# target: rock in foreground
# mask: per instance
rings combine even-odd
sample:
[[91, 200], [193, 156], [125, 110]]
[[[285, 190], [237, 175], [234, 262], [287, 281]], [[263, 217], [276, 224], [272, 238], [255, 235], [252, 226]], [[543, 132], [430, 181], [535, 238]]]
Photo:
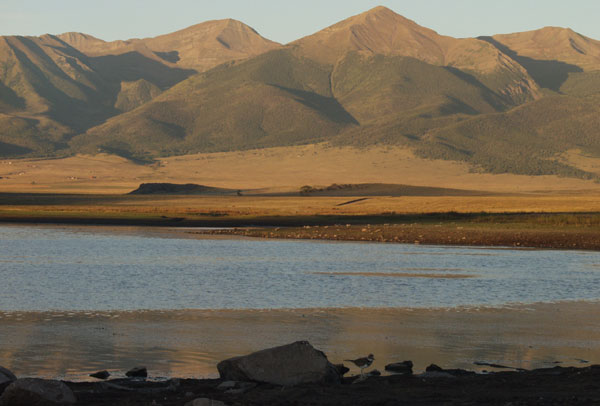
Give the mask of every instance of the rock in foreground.
[[11, 383], [17, 380], [16, 376], [10, 371], [4, 367], [0, 366], [0, 395], [1, 395], [4, 389]]
[[330, 363], [324, 353], [317, 350], [305, 340], [287, 345], [263, 350], [244, 356], [231, 358], [220, 362], [217, 366], [221, 379], [235, 381], [252, 381], [285, 386], [293, 386], [306, 383], [341, 383], [341, 377], [334, 365]]
[[385, 370], [391, 372], [400, 374], [404, 374], [411, 375], [413, 372], [413, 362], [411, 361], [404, 361], [402, 362], [393, 363], [385, 365]]
[[64, 383], [59, 381], [30, 378], [16, 380], [8, 386], [0, 398], [0, 406], [39, 406], [76, 404], [76, 398], [71, 389]]
[[108, 379], [110, 377], [110, 373], [108, 371], [104, 370], [89, 375], [89, 376], [97, 379], [104, 380]]
[[148, 376], [147, 369], [146, 367], [136, 367], [126, 372], [126, 376], [129, 377], [138, 377], [145, 378]]
[[225, 403], [221, 402], [222, 401], [215, 400], [208, 398], [199, 398], [185, 404], [185, 406], [226, 406]]

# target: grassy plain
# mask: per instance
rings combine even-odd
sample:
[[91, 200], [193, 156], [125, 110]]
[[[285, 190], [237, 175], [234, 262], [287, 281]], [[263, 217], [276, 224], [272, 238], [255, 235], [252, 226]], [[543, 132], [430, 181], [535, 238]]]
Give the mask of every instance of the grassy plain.
[[[590, 181], [552, 176], [497, 175], [478, 173], [466, 164], [418, 158], [409, 150], [401, 148], [335, 148], [324, 144], [226, 153], [199, 154], [160, 159], [152, 165], [139, 164], [112, 155], [80, 156], [54, 160], [25, 159], [0, 162], [0, 221], [87, 224], [153, 225], [159, 226], [301, 227], [295, 230], [245, 229], [234, 233], [253, 237], [298, 238], [445, 244], [496, 245], [600, 249], [600, 184]], [[144, 182], [194, 183], [231, 190], [223, 195], [127, 195]], [[352, 225], [330, 234], [314, 227], [337, 225]], [[327, 189], [332, 183], [362, 185], [338, 189]], [[363, 233], [364, 225], [381, 225], [383, 232], [376, 233], [377, 227]], [[315, 191], [302, 195], [299, 189], [309, 185]], [[592, 168], [598, 163], [589, 157], [585, 164]], [[579, 156], [574, 152], [565, 158], [576, 162]], [[302, 226], [313, 226], [309, 231]]]
[[[60, 159], [6, 159], [0, 161], [0, 192], [26, 193], [125, 194], [137, 188], [141, 182], [193, 183], [231, 189], [238, 189], [252, 193], [279, 193], [297, 191], [304, 185], [327, 186], [336, 183], [341, 184], [382, 183], [500, 193], [519, 194], [527, 193], [562, 194], [600, 193], [600, 183], [585, 180], [554, 176], [535, 176], [479, 173], [474, 167], [465, 163], [419, 158], [407, 147], [373, 147], [369, 148], [333, 147], [323, 144], [270, 148], [235, 152], [207, 153], [161, 158], [151, 165], [141, 164], [113, 155], [101, 154], [93, 156], [81, 155]], [[572, 151], [563, 158], [569, 163], [600, 175], [600, 159], [582, 155], [579, 151]]]

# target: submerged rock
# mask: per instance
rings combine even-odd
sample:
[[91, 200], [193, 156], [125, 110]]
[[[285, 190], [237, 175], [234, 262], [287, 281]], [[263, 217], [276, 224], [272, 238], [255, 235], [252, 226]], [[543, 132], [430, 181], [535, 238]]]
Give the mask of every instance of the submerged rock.
[[413, 362], [411, 361], [404, 361], [402, 362], [392, 363], [385, 366], [385, 370], [391, 372], [399, 374], [411, 375], [413, 372]]
[[444, 369], [434, 364], [432, 364], [426, 368], [426, 373], [419, 376], [425, 376], [423, 375], [430, 374], [426, 376], [433, 377], [441, 377], [445, 376], [450, 375], [454, 377], [458, 376], [471, 375], [477, 374], [473, 371], [469, 371], [462, 369]]
[[101, 371], [88, 375], [91, 377], [99, 379], [104, 380], [108, 379], [110, 377], [110, 373], [108, 371], [104, 370], [105, 371]]
[[76, 397], [70, 388], [64, 383], [60, 381], [39, 379], [35, 378], [25, 378], [16, 380], [8, 386], [0, 398], [0, 405], [5, 406], [63, 405], [76, 403]]
[[251, 381], [275, 384], [285, 386], [293, 386], [306, 383], [341, 383], [341, 377], [335, 366], [329, 362], [324, 353], [315, 349], [311, 344], [305, 341], [300, 341], [290, 344], [263, 350], [244, 356], [231, 358], [220, 362], [217, 366], [221, 379], [233, 381]]
[[126, 372], [126, 376], [129, 377], [141, 377], [145, 378], [148, 376], [147, 369], [146, 367], [136, 367]]
[[371, 376], [381, 376], [381, 372], [379, 370], [375, 369], [371, 371], [366, 375]]
[[423, 378], [449, 378], [454, 379], [457, 377], [456, 376], [447, 372], [439, 371], [427, 371], [417, 376]]

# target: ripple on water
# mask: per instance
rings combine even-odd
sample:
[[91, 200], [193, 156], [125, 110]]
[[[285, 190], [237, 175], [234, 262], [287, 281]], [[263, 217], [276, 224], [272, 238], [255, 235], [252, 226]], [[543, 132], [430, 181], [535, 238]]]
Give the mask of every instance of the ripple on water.
[[498, 306], [518, 302], [552, 302], [566, 300], [598, 300], [600, 254], [567, 251], [498, 249], [465, 247], [435, 247], [392, 244], [330, 243], [302, 241], [202, 239], [177, 238], [172, 232], [167, 239], [155, 232], [144, 236], [144, 232], [112, 233], [106, 227], [99, 233], [81, 226], [74, 231], [68, 227], [0, 226], [0, 238], [3, 248], [0, 252], [0, 309], [15, 311], [57, 310], [94, 312], [101, 310], [328, 308], [351, 307], [416, 307]]

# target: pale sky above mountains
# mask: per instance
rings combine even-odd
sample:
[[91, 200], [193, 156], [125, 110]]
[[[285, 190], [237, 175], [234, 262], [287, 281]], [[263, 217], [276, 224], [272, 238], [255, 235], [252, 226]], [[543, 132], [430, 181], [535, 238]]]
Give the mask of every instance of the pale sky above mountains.
[[309, 0], [296, 1], [290, 0], [110, 0], [95, 1], [85, 0], [1, 0], [0, 5], [0, 35], [39, 35], [47, 33], [58, 34], [71, 31], [84, 32], [105, 40], [151, 37], [175, 31], [207, 20], [229, 18], [240, 20], [256, 29], [262, 35], [277, 42], [286, 43], [310, 34], [339, 21], [379, 5], [383, 5], [423, 26], [436, 30], [440, 34], [458, 37], [467, 37], [524, 31], [549, 26], [567, 27], [594, 39], [600, 39], [600, 26], [597, 22], [600, 11], [600, 0], [505, 0], [501, 2], [486, 0]]

